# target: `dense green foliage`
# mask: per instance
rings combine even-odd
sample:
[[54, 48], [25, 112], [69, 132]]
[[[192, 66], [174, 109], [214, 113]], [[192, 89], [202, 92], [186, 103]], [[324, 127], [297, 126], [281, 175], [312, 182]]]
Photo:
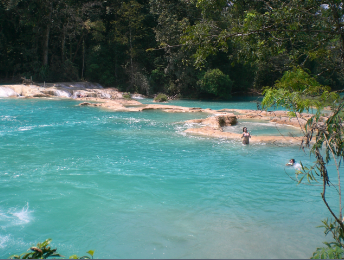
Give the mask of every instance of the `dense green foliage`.
[[168, 101], [168, 97], [164, 94], [163, 93], [159, 93], [154, 99], [155, 102], [164, 102]]
[[[72, 81], [84, 80], [98, 82], [105, 86], [117, 87], [123, 91], [137, 92], [150, 95], [161, 92], [171, 95], [179, 94], [190, 97], [219, 98], [228, 98], [233, 94], [248, 93], [254, 88], [257, 93], [265, 86], [273, 86], [275, 81], [294, 66], [299, 66], [310, 71], [310, 75], [317, 75], [319, 83], [334, 88], [342, 88], [344, 80], [342, 62], [344, 41], [342, 16], [343, 8], [339, 1], [333, 0], [329, 3], [313, 0], [302, 1], [292, 0], [287, 1], [271, 0], [267, 1], [183, 0], [115, 0], [107, 1], [87, 0], [83, 1], [77, 0], [1, 0], [0, 5], [0, 82], [20, 82], [20, 77], [32, 77], [35, 82]], [[224, 76], [214, 85], [209, 81], [211, 72], [214, 76], [220, 70]]]
[[301, 113], [305, 111], [309, 112], [310, 109], [315, 108], [319, 114], [324, 107], [333, 105], [339, 98], [338, 94], [335, 92], [331, 92], [329, 87], [320, 85], [316, 79], [308, 74], [307, 72], [300, 68], [294, 68], [290, 71], [286, 71], [281, 79], [276, 81], [274, 88], [266, 88], [264, 91], [264, 99], [262, 103], [263, 107], [267, 108], [274, 105], [285, 107], [288, 111]]
[[249, 1], [241, 0], [230, 1], [222, 0], [195, 0], [196, 4], [202, 11], [202, 18], [193, 25], [188, 27], [182, 37], [182, 41], [188, 49], [196, 49], [193, 56], [195, 65], [199, 67], [207, 66], [209, 59], [216, 54], [225, 53], [231, 60], [245, 64], [249, 63], [254, 69], [254, 77], [253, 86], [259, 88], [265, 85], [272, 86], [285, 72], [296, 66], [308, 69], [312, 75], [317, 75], [319, 83], [338, 89], [343, 87], [344, 32], [343, 22], [344, 8], [341, 0], [322, 1], [314, 0], [301, 1], [297, 0], [286, 0]]
[[221, 70], [217, 69], [212, 69], [214, 70], [208, 70], [201, 79], [197, 82], [200, 86], [201, 87], [201, 91], [206, 93], [207, 94], [212, 94], [221, 98], [227, 99], [231, 97], [231, 90], [233, 82], [230, 80], [229, 76], [224, 74]]

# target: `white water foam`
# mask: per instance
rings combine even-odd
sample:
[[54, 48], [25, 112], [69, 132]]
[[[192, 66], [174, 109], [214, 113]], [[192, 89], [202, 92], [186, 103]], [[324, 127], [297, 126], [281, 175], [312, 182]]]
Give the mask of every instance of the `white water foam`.
[[19, 96], [18, 93], [16, 93], [13, 89], [6, 87], [0, 87], [0, 97], [4, 97]]
[[31, 126], [27, 126], [29, 127], [21, 127], [17, 130], [20, 131], [24, 131], [31, 130], [35, 127]]
[[146, 99], [140, 95], [136, 94], [134, 94], [130, 96], [132, 97], [130, 98], [137, 99]]
[[16, 222], [17, 223], [20, 225], [29, 223], [32, 219], [31, 215], [31, 211], [29, 211], [29, 204], [27, 203], [26, 207], [23, 207], [22, 210], [13, 213], [13, 216], [17, 217]]
[[108, 93], [101, 92], [101, 94], [100, 92], [101, 97], [109, 99], [111, 98], [111, 95]]
[[5, 248], [9, 240], [9, 235], [3, 236], [0, 235], [0, 249]]
[[56, 90], [55, 92], [56, 96], [63, 97], [67, 97], [67, 98], [71, 97], [71, 93], [67, 91], [60, 90]]
[[1, 212], [0, 210], [0, 219], [1, 227], [4, 228], [14, 226], [23, 225], [27, 224], [33, 220], [32, 213], [32, 212], [34, 212], [29, 210], [29, 203], [27, 203], [22, 209], [14, 208], [9, 209], [7, 212]]

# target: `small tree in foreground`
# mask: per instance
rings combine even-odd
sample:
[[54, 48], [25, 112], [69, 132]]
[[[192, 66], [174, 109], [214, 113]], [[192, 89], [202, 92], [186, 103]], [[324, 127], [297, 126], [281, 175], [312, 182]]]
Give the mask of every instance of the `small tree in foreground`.
[[[308, 166], [302, 165], [302, 169], [297, 171], [298, 179], [299, 184], [306, 178], [309, 183], [314, 182], [320, 182], [323, 186], [321, 195], [322, 199], [334, 220], [323, 220], [322, 222], [325, 229], [325, 236], [331, 232], [334, 242], [329, 243], [323, 242], [327, 247], [319, 248], [313, 253], [312, 258], [344, 258], [344, 229], [342, 213], [340, 166], [344, 157], [344, 110], [344, 103], [336, 92], [331, 92], [329, 87], [320, 85], [316, 79], [300, 68], [295, 68], [291, 71], [287, 71], [279, 82], [277, 81], [274, 88], [266, 88], [264, 92], [265, 96], [262, 102], [263, 108], [268, 108], [272, 106], [282, 106], [289, 110], [290, 116], [300, 117], [302, 112], [309, 111], [314, 108], [316, 113], [308, 120], [304, 129], [304, 137], [300, 147], [304, 150], [308, 148], [311, 154], [315, 156], [316, 160], [312, 166]], [[338, 208], [337, 213], [328, 203], [326, 197], [326, 188], [334, 188], [338, 194]], [[327, 169], [330, 161], [333, 161], [336, 167], [337, 175], [337, 179], [335, 185], [330, 179]], [[330, 113], [325, 119], [320, 115], [325, 107], [329, 107]]]
[[[9, 258], [12, 259], [44, 259], [60, 257], [65, 257], [57, 252], [57, 249], [51, 249], [50, 245], [48, 248], [48, 246], [52, 240], [53, 239], [48, 239], [41, 243], [37, 243], [37, 245], [29, 248], [27, 251], [32, 251], [30, 252], [26, 252], [19, 255], [13, 255]], [[87, 253], [92, 257], [86, 256], [78, 257], [77, 255], [73, 255], [68, 258], [71, 259], [93, 259], [94, 250], [89, 250]]]

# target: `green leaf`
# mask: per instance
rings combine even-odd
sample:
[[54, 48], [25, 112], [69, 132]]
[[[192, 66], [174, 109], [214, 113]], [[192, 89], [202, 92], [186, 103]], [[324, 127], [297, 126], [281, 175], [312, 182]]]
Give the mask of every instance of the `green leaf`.
[[90, 250], [86, 252], [91, 255], [93, 259], [94, 251], [95, 250]]
[[40, 248], [43, 247], [45, 247], [51, 243], [52, 239], [48, 238], [50, 239], [46, 239], [40, 246]]

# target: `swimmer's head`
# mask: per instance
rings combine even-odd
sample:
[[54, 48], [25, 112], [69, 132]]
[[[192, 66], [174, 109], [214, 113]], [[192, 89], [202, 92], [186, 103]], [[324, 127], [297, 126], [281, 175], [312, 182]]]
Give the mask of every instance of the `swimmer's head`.
[[294, 164], [295, 163], [295, 159], [290, 159], [290, 162]]
[[[243, 133], [244, 132], [247, 132], [247, 127], [244, 127], [243, 129]], [[245, 131], [245, 130], [246, 130], [246, 131]]]

